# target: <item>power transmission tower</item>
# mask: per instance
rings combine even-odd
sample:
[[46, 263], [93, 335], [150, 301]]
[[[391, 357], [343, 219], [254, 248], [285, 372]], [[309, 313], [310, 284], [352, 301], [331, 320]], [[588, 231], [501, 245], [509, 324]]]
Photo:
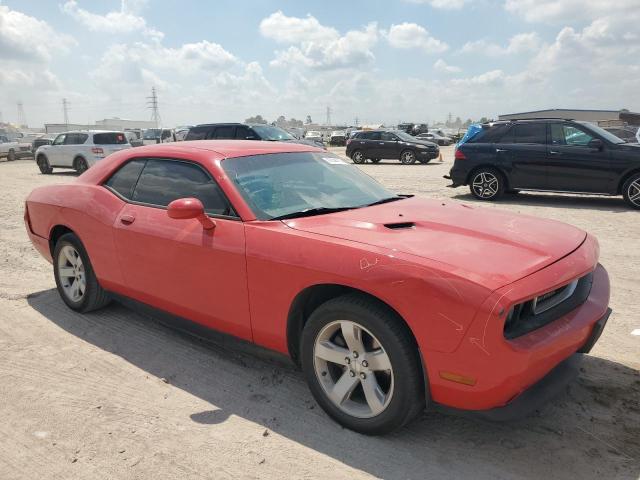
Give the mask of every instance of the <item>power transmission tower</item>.
[[326, 125], [331, 125], [331, 108], [332, 107], [328, 106], [326, 108]]
[[151, 90], [151, 96], [147, 97], [147, 108], [151, 109], [152, 113], [151, 117], [151, 121], [155, 123], [155, 128], [159, 128], [161, 122], [158, 105], [158, 99], [156, 89], [154, 85]]
[[26, 120], [22, 101], [18, 101], [17, 103], [18, 117], [18, 122], [19, 126], [23, 127], [27, 127]]
[[356, 115], [354, 122], [354, 125], [357, 127], [359, 124], [359, 119]]
[[69, 124], [68, 111], [69, 102], [68, 101], [65, 97], [64, 99], [63, 97], [62, 102], [64, 117], [64, 122], [66, 127], [68, 128]]

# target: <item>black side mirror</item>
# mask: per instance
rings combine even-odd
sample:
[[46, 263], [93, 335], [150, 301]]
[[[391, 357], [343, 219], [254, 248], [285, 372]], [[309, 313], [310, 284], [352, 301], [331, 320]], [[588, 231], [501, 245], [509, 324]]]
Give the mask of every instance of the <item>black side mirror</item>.
[[588, 146], [590, 148], [596, 150], [602, 150], [602, 149], [604, 145], [602, 141], [602, 140], [596, 138], [589, 141]]

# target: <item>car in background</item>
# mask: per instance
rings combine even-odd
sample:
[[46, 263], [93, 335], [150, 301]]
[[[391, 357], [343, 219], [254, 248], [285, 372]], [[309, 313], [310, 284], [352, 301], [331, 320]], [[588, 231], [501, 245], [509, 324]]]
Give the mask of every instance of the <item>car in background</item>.
[[417, 139], [429, 141], [436, 143], [440, 146], [450, 146], [453, 142], [451, 138], [432, 132], [423, 133], [416, 135]]
[[[106, 306], [112, 297], [125, 297], [168, 313], [181, 326], [188, 320], [290, 356], [300, 366], [313, 396], [326, 413], [343, 426], [365, 434], [383, 434], [411, 423], [425, 409], [439, 404], [494, 419], [524, 416], [564, 388], [602, 333], [609, 316], [610, 285], [606, 270], [599, 263], [598, 239], [569, 224], [492, 209], [473, 208], [454, 202], [395, 194], [340, 157], [307, 145], [232, 140], [156, 145], [115, 153], [84, 174], [81, 182], [36, 187], [25, 200], [24, 229], [38, 252], [53, 264], [52, 272], [61, 300], [79, 315]], [[94, 322], [86, 321], [82, 327], [90, 330]]]
[[640, 127], [624, 126], [619, 126], [615, 127], [602, 127], [606, 130], [621, 139], [629, 143], [639, 143], [638, 136], [638, 131]]
[[304, 138], [305, 140], [314, 142], [318, 144], [324, 144], [323, 137], [322, 133], [319, 131], [315, 131], [311, 130], [306, 132], [305, 133]]
[[361, 164], [369, 160], [374, 163], [378, 163], [383, 159], [398, 159], [402, 164], [409, 165], [417, 162], [425, 164], [431, 160], [440, 156], [439, 147], [435, 143], [419, 139], [399, 130], [372, 130], [356, 132], [347, 142], [346, 155], [357, 164]]
[[174, 133], [172, 129], [160, 128], [152, 128], [144, 131], [142, 138], [143, 145], [151, 145], [161, 143], [166, 143], [175, 142], [176, 138]]
[[236, 139], [264, 141], [273, 141], [304, 144], [321, 148], [325, 148], [323, 143], [308, 139], [298, 139], [280, 127], [266, 124], [219, 123], [217, 124], [203, 124], [192, 127], [184, 140], [203, 140], [207, 139], [220, 140]]
[[521, 190], [527, 190], [614, 195], [621, 195], [631, 207], [640, 209], [640, 145], [628, 143], [609, 132], [589, 122], [555, 119], [536, 119], [531, 120], [501, 121], [483, 124], [477, 133], [456, 147], [454, 164], [447, 178], [451, 179], [453, 187], [468, 185], [473, 196], [481, 200], [496, 200], [506, 193], [516, 193]]
[[174, 130], [176, 141], [184, 141], [189, 131], [192, 126], [179, 126], [181, 127], [176, 127]]
[[330, 136], [329, 140], [329, 144], [333, 146], [345, 146], [347, 137], [346, 131], [333, 131]]
[[89, 131], [72, 131], [59, 134], [50, 145], [40, 146], [35, 153], [35, 160], [42, 174], [51, 174], [54, 168], [67, 168], [74, 169], [81, 174], [111, 153], [132, 147], [123, 131], [87, 130]]
[[21, 138], [13, 140], [5, 135], [0, 135], [0, 158], [6, 157], [8, 161], [13, 161], [23, 156], [31, 156], [30, 145], [21, 142]]
[[50, 145], [52, 143], [56, 136], [55, 134], [46, 134], [39, 136], [34, 139], [31, 144], [31, 150], [34, 155], [36, 151], [40, 146], [46, 145]]

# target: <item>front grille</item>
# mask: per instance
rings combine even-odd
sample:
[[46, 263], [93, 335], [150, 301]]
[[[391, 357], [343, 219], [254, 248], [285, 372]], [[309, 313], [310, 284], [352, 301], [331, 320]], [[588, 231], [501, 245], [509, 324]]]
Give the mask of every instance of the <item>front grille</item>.
[[514, 306], [510, 311], [504, 326], [504, 336], [508, 339], [514, 339], [538, 329], [567, 314], [585, 302], [590, 292], [594, 273], [590, 273], [575, 281]]

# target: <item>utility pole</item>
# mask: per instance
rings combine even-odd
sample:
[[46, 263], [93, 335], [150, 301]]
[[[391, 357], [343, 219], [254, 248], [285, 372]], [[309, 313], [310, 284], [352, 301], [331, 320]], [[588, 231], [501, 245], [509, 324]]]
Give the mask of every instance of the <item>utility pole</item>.
[[332, 107], [328, 106], [326, 108], [326, 124], [327, 126], [331, 125], [331, 108]]
[[18, 101], [17, 103], [18, 117], [18, 123], [20, 127], [25, 127], [27, 126], [26, 122], [26, 118], [25, 115], [22, 101]]
[[69, 125], [68, 110], [69, 103], [67, 99], [63, 97], [62, 102], [64, 117], [64, 123], [67, 129], [68, 129]]
[[2, 111], [0, 111], [0, 123], [4, 123], [3, 120]]
[[354, 122], [354, 125], [357, 127], [359, 124], [359, 119], [356, 115]]
[[153, 86], [151, 90], [151, 96], [147, 97], [147, 108], [151, 109], [152, 112], [151, 119], [155, 124], [155, 128], [159, 128], [161, 122], [158, 105], [158, 101], [157, 94], [155, 86]]

